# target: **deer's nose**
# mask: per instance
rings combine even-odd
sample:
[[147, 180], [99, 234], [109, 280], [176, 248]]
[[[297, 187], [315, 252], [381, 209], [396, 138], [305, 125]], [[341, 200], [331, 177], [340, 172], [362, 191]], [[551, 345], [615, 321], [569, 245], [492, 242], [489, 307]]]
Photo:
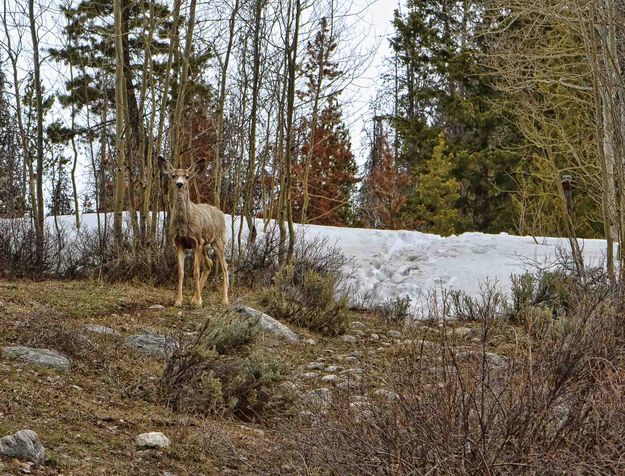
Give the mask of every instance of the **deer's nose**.
[[183, 184], [183, 182], [176, 182], [177, 189], [178, 188], [182, 188]]

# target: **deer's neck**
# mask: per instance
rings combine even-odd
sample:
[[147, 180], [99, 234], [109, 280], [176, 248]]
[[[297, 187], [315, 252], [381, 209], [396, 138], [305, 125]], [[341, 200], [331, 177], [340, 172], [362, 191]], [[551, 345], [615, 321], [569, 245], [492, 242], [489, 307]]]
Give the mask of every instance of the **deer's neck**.
[[188, 193], [176, 194], [173, 207], [171, 220], [172, 232], [174, 235], [187, 236], [189, 232], [189, 228], [192, 204]]

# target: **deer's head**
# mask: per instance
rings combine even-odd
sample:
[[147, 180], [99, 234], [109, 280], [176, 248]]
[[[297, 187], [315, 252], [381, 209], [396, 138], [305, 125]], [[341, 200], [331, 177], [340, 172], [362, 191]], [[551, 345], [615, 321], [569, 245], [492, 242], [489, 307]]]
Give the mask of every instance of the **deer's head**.
[[159, 161], [162, 172], [168, 176], [174, 185], [177, 193], [181, 193], [188, 192], [189, 188], [189, 181], [199, 173], [202, 169], [204, 161], [203, 160], [197, 161], [189, 168], [183, 168], [175, 169], [168, 160], [159, 155]]

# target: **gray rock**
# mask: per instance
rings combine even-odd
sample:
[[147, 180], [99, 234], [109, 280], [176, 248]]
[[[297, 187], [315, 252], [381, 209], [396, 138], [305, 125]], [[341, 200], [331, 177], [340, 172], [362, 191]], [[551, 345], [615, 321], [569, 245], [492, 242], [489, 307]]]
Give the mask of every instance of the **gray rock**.
[[314, 370], [323, 370], [325, 367], [325, 363], [321, 362], [311, 362], [305, 366], [309, 369]]
[[339, 380], [338, 379], [337, 375], [333, 374], [327, 374], [329, 375], [324, 375], [321, 379], [322, 382], [327, 383], [331, 383], [337, 380]]
[[163, 310], [166, 308], [162, 305], [160, 304], [156, 304], [149, 307], [150, 310]]
[[402, 337], [402, 333], [400, 331], [394, 330], [390, 330], [386, 333], [388, 337], [395, 339], [399, 339]]
[[385, 399], [389, 401], [394, 401], [399, 400], [400, 396], [396, 392], [386, 389], [382, 388], [375, 391], [374, 390], [374, 395]]
[[23, 461], [30, 461], [38, 465], [42, 464], [45, 459], [45, 450], [40, 441], [37, 434], [31, 430], [25, 429], [19, 431], [13, 435], [5, 436], [0, 439], [0, 456], [11, 458], [16, 458]]
[[361, 337], [365, 336], [365, 332], [361, 330], [357, 329], [351, 331], [351, 334], [357, 337]]
[[306, 379], [313, 379], [318, 377], [318, 374], [313, 372], [308, 372], [301, 375], [301, 378]]
[[364, 370], [361, 368], [358, 367], [354, 368], [350, 368], [340, 372], [343, 375], [360, 375], [364, 373]]
[[117, 331], [109, 327], [97, 324], [88, 324], [84, 326], [84, 329], [89, 332], [100, 334], [109, 335], [119, 335], [121, 334]]
[[355, 336], [351, 335], [344, 335], [340, 338], [345, 342], [349, 343], [353, 343], [357, 342], [357, 338]]
[[428, 373], [435, 376], [442, 376], [447, 374], [452, 375], [456, 375], [457, 371], [456, 367], [452, 366], [434, 366], [436, 367], [431, 367], [427, 369]]
[[374, 333], [375, 334], [371, 334], [369, 337], [370, 340], [376, 342], [380, 340], [380, 339], [379, 335]]
[[486, 360], [487, 364], [498, 367], [504, 367], [508, 365], [508, 361], [503, 357], [497, 354], [489, 352], [473, 351], [465, 351], [456, 353], [456, 359], [461, 362], [472, 361], [481, 362], [483, 358]]
[[332, 391], [328, 388], [317, 388], [319, 389], [312, 390], [302, 395], [302, 400], [306, 403], [311, 405], [320, 406], [326, 406], [330, 404], [332, 397]]
[[333, 365], [326, 367], [325, 371], [328, 372], [336, 372], [342, 369], [342, 367], [334, 365]]
[[10, 357], [29, 363], [42, 366], [54, 368], [60, 370], [68, 370], [71, 364], [69, 359], [62, 354], [54, 350], [37, 348], [31, 348], [22, 346], [2, 347], [2, 353]]
[[143, 449], [150, 448], [167, 448], [171, 445], [170, 441], [163, 433], [159, 432], [150, 432], [146, 433], [143, 433], [137, 436], [135, 440], [136, 446]]
[[232, 308], [238, 313], [246, 318], [257, 320], [259, 325], [262, 329], [285, 339], [290, 342], [297, 342], [301, 339], [296, 333], [286, 326], [272, 317], [260, 311], [254, 309], [248, 306], [239, 305]]
[[354, 357], [357, 359], [358, 359], [362, 358], [363, 354], [361, 351], [354, 351], [348, 354], [349, 357]]
[[343, 390], [351, 390], [359, 388], [360, 384], [360, 379], [358, 378], [353, 378], [359, 376], [352, 376], [348, 379], [342, 381], [337, 384], [336, 387]]
[[172, 339], [162, 335], [151, 333], [129, 335], [125, 340], [125, 344], [129, 347], [133, 348], [138, 351], [145, 354], [161, 357], [169, 357], [173, 352], [175, 347], [175, 343]]
[[452, 336], [461, 337], [465, 337], [473, 333], [473, 329], [468, 327], [459, 327], [455, 328], [451, 328], [446, 331], [447, 335]]
[[366, 325], [363, 323], [359, 321], [354, 321], [349, 324], [349, 328], [353, 330], [358, 330], [363, 331], [366, 329]]
[[413, 345], [418, 348], [429, 349], [436, 348], [437, 344], [431, 341], [426, 340], [422, 339], [418, 339], [420, 340], [415, 340], [413, 341]]
[[307, 345], [315, 345], [317, 344], [316, 340], [315, 340], [311, 338], [305, 338], [307, 339], [303, 339], [302, 342], [303, 343]]

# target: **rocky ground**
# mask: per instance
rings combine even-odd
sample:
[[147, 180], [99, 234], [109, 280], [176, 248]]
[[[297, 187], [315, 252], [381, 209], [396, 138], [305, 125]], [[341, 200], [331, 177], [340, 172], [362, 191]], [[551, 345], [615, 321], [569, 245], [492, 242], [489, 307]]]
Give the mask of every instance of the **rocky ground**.
[[[441, 375], [455, 370], [448, 367], [437, 343], [441, 338], [453, 342], [457, 360], [470, 360], [480, 341], [477, 328], [461, 325], [446, 327], [431, 322], [407, 326], [382, 321], [373, 314], [355, 313], [346, 335], [329, 338], [288, 327], [262, 314], [259, 322], [265, 330], [254, 344], [281, 358], [288, 372], [284, 385], [295, 396], [289, 408], [257, 421], [245, 421], [226, 415], [197, 416], [173, 411], [145, 397], [151, 383], [159, 377], [177, 339], [195, 333], [209, 311], [222, 311], [214, 292], [205, 292], [205, 309], [172, 308], [173, 291], [140, 285], [115, 285], [92, 282], [0, 282], [0, 438], [0, 474], [84, 475], [89, 474], [146, 474], [154, 475], [213, 474], [299, 474], [297, 458], [285, 457], [288, 435], [295, 425], [323, 417], [324, 409], [338, 395], [347, 398], [352, 409], [364, 412], [378, 400], [393, 400], [400, 396], [387, 383], [388, 370], [400, 368], [407, 359], [422, 359], [434, 386]], [[232, 306], [244, 318], [259, 318], [254, 292], [238, 292]], [[507, 360], [494, 352], [487, 357], [491, 365], [505, 367]], [[505, 351], [505, 338], [497, 352]]]

